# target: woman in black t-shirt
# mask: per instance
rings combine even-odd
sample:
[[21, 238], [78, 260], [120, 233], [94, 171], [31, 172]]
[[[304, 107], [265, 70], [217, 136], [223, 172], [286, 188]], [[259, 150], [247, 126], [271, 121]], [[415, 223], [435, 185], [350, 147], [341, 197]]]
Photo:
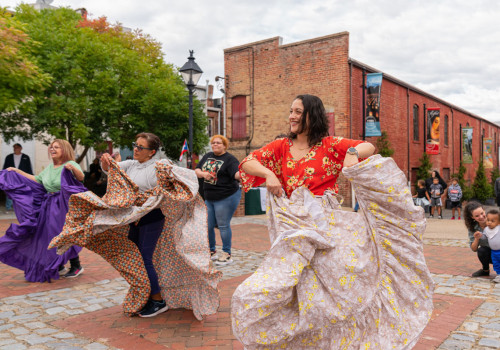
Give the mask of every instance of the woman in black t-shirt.
[[[207, 207], [208, 221], [208, 229], [209, 243], [212, 260], [216, 260], [216, 265], [224, 265], [232, 263], [231, 254], [231, 244], [232, 234], [230, 223], [232, 217], [240, 201], [241, 195], [239, 184], [240, 177], [238, 168], [239, 162], [234, 156], [227, 152], [229, 142], [226, 137], [219, 135], [213, 135], [210, 141], [212, 148], [212, 152], [205, 154], [195, 169], [196, 174], [200, 179], [204, 179], [203, 184], [203, 188], [205, 203]], [[223, 245], [221, 254], [217, 259], [216, 255], [215, 238], [215, 233], [214, 229], [216, 225], [219, 229]]]

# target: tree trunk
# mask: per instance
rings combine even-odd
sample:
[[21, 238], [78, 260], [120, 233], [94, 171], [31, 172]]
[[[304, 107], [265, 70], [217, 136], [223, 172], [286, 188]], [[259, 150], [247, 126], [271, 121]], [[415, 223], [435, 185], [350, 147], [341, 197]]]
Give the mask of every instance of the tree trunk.
[[90, 147], [89, 146], [85, 146], [85, 147], [82, 153], [76, 160], [77, 163], [80, 163], [85, 157]]

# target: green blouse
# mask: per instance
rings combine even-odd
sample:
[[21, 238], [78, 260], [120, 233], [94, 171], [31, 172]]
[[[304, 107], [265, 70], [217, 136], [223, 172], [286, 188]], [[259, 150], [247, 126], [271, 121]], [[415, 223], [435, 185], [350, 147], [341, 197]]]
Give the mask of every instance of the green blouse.
[[39, 174], [35, 176], [36, 181], [44, 186], [47, 192], [56, 192], [60, 191], [61, 185], [61, 174], [65, 164], [70, 163], [78, 169], [82, 171], [81, 167], [74, 161], [69, 161], [61, 165], [56, 168], [55, 169], [53, 164], [51, 164], [47, 167]]

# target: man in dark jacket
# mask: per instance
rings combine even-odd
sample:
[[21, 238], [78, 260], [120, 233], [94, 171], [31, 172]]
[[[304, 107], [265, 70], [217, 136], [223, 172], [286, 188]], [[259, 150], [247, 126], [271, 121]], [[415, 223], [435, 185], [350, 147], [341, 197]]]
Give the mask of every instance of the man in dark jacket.
[[[19, 169], [29, 174], [33, 174], [30, 157], [27, 155], [22, 153], [22, 147], [19, 143], [13, 144], [14, 153], [7, 155], [4, 162], [3, 169], [6, 169], [10, 167], [14, 167]], [[6, 196], [6, 210], [12, 210], [12, 200]]]

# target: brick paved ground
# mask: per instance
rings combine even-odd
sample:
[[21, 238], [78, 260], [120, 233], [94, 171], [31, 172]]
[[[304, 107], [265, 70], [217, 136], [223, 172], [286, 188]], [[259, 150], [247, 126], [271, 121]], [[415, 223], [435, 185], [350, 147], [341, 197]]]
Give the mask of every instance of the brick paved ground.
[[[232, 335], [230, 321], [230, 299], [235, 289], [258, 264], [270, 245], [265, 225], [240, 221], [241, 225], [233, 225], [233, 242], [235, 264], [222, 268], [226, 279], [220, 284], [221, 304], [218, 313], [198, 322], [189, 310], [170, 310], [166, 313], [151, 319], [132, 318], [123, 316], [120, 305], [127, 287], [122, 278], [101, 258], [86, 250], [80, 254], [86, 272], [77, 279], [61, 280], [42, 284], [25, 282], [21, 272], [0, 263], [0, 349], [85, 349], [94, 350], [118, 348], [123, 349], [243, 349], [241, 345]], [[491, 283], [489, 278], [473, 279], [469, 277], [471, 272], [478, 268], [477, 258], [466, 246], [465, 240], [460, 246], [426, 245], [424, 249], [428, 265], [436, 282], [436, 292], [434, 296], [435, 309], [431, 320], [415, 349], [487, 349], [500, 348], [500, 287]], [[11, 220], [0, 220], [0, 236], [4, 232]], [[433, 244], [439, 244], [439, 239], [433, 238]], [[454, 223], [458, 229], [464, 223]]]

